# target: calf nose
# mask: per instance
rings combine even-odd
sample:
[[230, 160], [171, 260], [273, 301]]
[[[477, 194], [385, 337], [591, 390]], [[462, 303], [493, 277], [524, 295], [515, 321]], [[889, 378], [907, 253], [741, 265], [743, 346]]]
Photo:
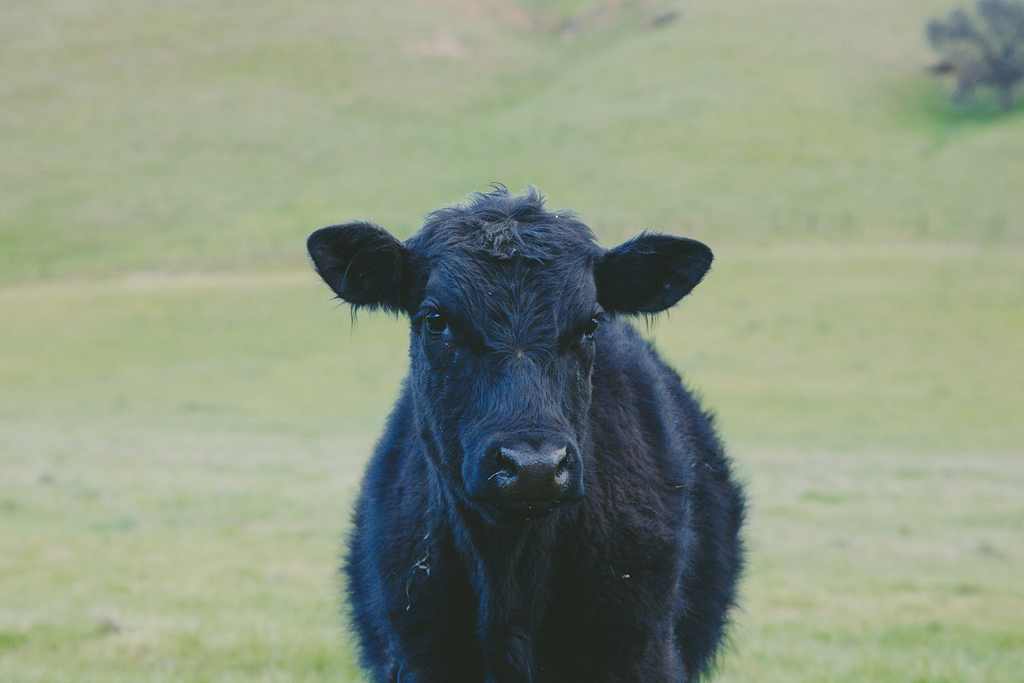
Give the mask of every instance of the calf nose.
[[571, 455], [565, 446], [556, 448], [544, 446], [536, 450], [524, 444], [518, 444], [510, 447], [500, 447], [495, 455], [498, 470], [491, 476], [497, 480], [499, 497], [503, 502], [536, 501], [553, 502], [558, 500], [569, 484], [570, 476]]

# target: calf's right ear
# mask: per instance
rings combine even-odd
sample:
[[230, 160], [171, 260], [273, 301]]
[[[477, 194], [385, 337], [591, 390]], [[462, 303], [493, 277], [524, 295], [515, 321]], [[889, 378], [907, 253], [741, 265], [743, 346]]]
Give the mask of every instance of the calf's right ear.
[[354, 306], [372, 308], [382, 308], [396, 312], [402, 311], [404, 296], [402, 288], [403, 272], [407, 263], [407, 250], [398, 240], [381, 227], [371, 223], [355, 222], [346, 224], [331, 226], [317, 230], [307, 239], [307, 247], [317, 272], [338, 296]]

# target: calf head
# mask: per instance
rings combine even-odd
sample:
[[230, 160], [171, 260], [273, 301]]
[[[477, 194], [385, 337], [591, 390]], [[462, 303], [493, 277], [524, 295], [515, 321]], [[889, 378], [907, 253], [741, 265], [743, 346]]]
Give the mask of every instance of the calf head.
[[409, 380], [419, 438], [449, 497], [495, 524], [536, 518], [583, 497], [585, 462], [594, 448], [588, 424], [593, 364], [600, 363], [601, 322], [618, 314], [653, 314], [671, 307], [701, 280], [713, 260], [709, 248], [697, 241], [660, 234], [643, 234], [609, 251], [599, 247], [591, 230], [570, 213], [549, 213], [535, 189], [517, 197], [500, 188], [429, 215], [423, 228], [403, 243], [375, 224], [359, 222], [322, 228], [311, 235], [307, 245], [317, 271], [338, 296], [355, 306], [407, 314], [411, 320]]

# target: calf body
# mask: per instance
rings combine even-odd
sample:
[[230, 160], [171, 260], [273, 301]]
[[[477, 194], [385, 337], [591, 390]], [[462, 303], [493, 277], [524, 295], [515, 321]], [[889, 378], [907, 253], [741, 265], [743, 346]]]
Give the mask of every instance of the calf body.
[[423, 229], [403, 244], [372, 224], [358, 223], [326, 228], [311, 235], [309, 249], [318, 271], [341, 297], [358, 306], [382, 307], [411, 316], [410, 372], [364, 477], [345, 566], [349, 597], [363, 661], [376, 681], [512, 682], [694, 681], [707, 671], [719, 646], [743, 559], [738, 537], [744, 504], [710, 421], [677, 377], [622, 316], [667, 309], [699, 282], [711, 263], [711, 252], [699, 242], [663, 235], [643, 235], [610, 251], [598, 247], [590, 230], [570, 214], [547, 212], [535, 191], [515, 197], [502, 188], [430, 215]]

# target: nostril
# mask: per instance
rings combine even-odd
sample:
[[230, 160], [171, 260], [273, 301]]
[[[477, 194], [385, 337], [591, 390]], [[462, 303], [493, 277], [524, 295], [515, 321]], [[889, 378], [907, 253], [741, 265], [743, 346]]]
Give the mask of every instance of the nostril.
[[514, 479], [518, 474], [518, 467], [514, 459], [507, 454], [503, 448], [498, 448], [493, 457], [496, 468], [491, 477], [500, 476], [507, 480]]
[[554, 478], [555, 486], [561, 489], [568, 485], [570, 477], [570, 470], [572, 463], [571, 456], [566, 448], [562, 448], [555, 465]]
[[570, 459], [566, 449], [563, 448], [559, 458], [556, 463], [555, 473], [556, 479], [567, 472], [570, 466]]

